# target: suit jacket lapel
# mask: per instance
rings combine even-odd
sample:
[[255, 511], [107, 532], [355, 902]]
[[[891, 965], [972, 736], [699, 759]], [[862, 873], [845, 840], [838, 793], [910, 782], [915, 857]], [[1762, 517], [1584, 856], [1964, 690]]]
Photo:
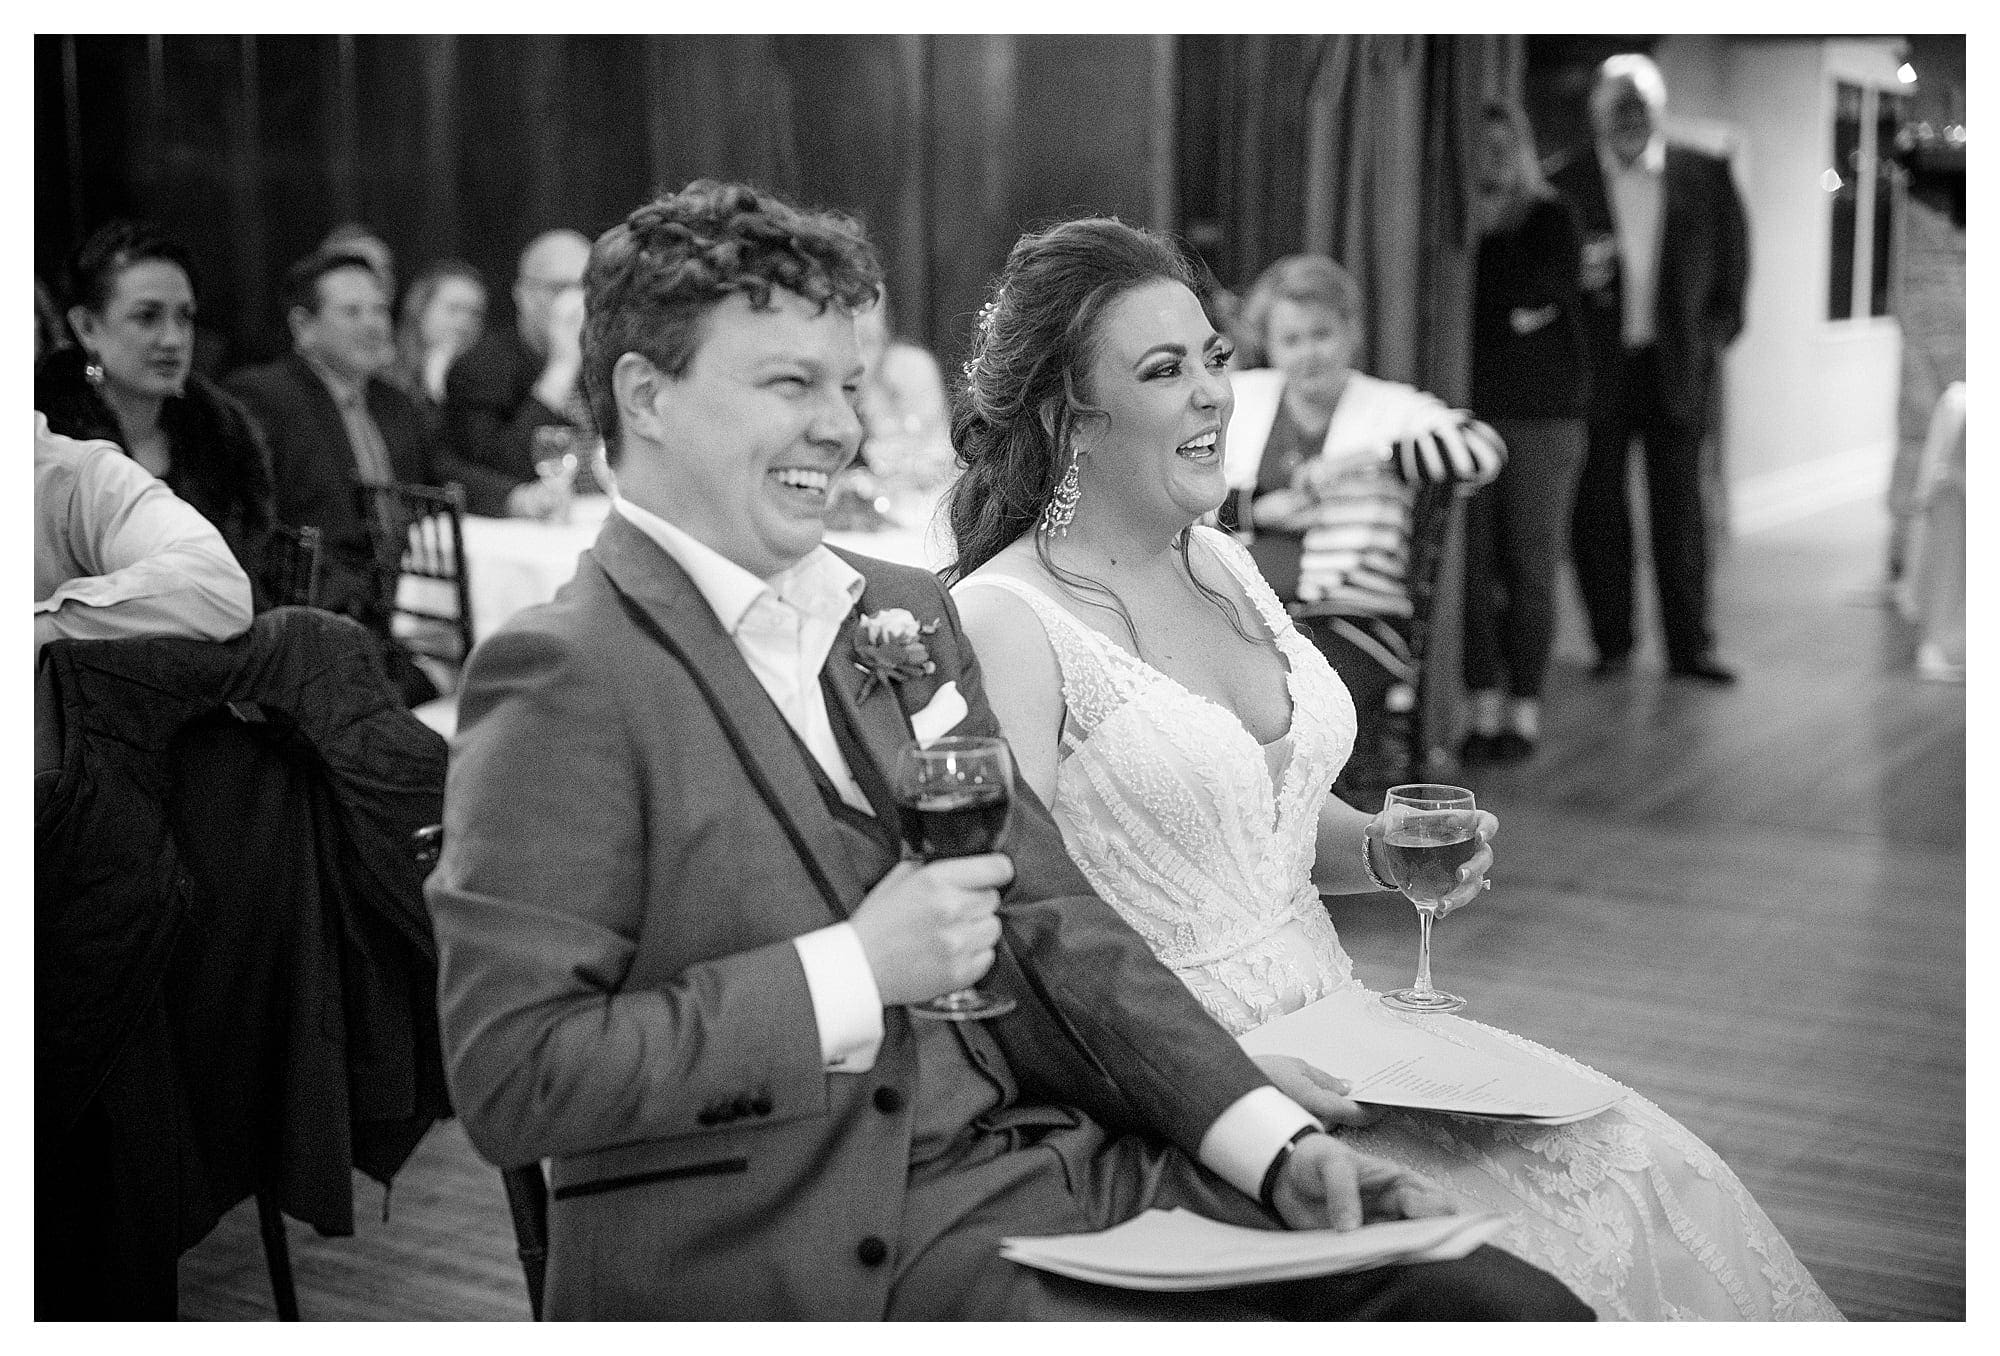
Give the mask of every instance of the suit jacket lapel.
[[590, 551], [618, 590], [658, 625], [661, 640], [684, 662], [709, 697], [713, 713], [744, 758], [748, 772], [775, 815], [780, 818], [838, 918], [846, 916], [875, 882], [862, 877], [784, 720], [694, 584], [672, 558], [615, 510]]
[[859, 661], [855, 643], [859, 614], [869, 609], [866, 591], [843, 626], [828, 656], [823, 687], [842, 707], [865, 755], [858, 759], [849, 754], [852, 772], [880, 816], [894, 816], [895, 804], [889, 776], [899, 749], [915, 735], [892, 684], [878, 683], [863, 700], [860, 693], [866, 674]]

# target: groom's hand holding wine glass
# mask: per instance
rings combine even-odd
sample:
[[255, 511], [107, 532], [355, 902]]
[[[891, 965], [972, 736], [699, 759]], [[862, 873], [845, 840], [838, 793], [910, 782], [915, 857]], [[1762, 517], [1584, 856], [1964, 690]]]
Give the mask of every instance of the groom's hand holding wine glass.
[[997, 912], [1002, 891], [1015, 874], [1010, 857], [999, 852], [918, 863], [900, 862], [869, 892], [850, 920], [872, 970], [883, 1004], [916, 1004], [974, 984], [991, 968], [1001, 928]]

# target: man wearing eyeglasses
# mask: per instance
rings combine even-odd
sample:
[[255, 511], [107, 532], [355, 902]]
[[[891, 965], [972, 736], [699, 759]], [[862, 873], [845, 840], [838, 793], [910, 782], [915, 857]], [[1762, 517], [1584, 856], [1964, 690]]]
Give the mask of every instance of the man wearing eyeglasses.
[[447, 435], [457, 456], [468, 465], [465, 481], [470, 511], [489, 516], [547, 517], [561, 508], [562, 493], [536, 477], [536, 433], [543, 427], [588, 429], [579, 381], [584, 298], [582, 279], [591, 243], [581, 234], [565, 227], [539, 234], [522, 253], [513, 293], [517, 324], [512, 330], [497, 326], [451, 367], [446, 380], [445, 408]]

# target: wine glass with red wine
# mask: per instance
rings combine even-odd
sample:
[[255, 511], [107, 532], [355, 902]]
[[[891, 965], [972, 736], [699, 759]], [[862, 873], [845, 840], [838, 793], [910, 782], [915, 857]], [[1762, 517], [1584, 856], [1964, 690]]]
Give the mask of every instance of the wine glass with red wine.
[[[1007, 825], [1012, 796], [1012, 761], [1007, 743], [998, 737], [942, 737], [926, 745], [911, 741], [898, 752], [892, 780], [907, 852], [921, 862], [999, 851]], [[956, 1021], [977, 1020], [1001, 1016], [1015, 1008], [1014, 1000], [969, 986], [908, 1007], [914, 1015]]]
[[1420, 944], [1417, 974], [1413, 986], [1382, 995], [1381, 1002], [1401, 1010], [1429, 1013], [1451, 1012], [1465, 1006], [1464, 998], [1434, 989], [1430, 975], [1430, 939], [1433, 922], [1449, 910], [1443, 899], [1458, 883], [1458, 869], [1478, 851], [1476, 803], [1471, 791], [1448, 785], [1410, 784], [1390, 788], [1385, 795], [1384, 815], [1388, 823], [1380, 841], [1387, 877], [1415, 906], [1419, 918]]

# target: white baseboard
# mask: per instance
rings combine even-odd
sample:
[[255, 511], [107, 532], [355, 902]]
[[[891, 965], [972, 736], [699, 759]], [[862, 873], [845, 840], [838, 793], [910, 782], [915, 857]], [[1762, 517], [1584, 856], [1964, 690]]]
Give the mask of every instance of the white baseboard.
[[1728, 485], [1730, 535], [1742, 536], [1786, 525], [1830, 507], [1887, 495], [1894, 451], [1888, 444], [1878, 444], [1818, 458], [1806, 463], [1745, 477]]

